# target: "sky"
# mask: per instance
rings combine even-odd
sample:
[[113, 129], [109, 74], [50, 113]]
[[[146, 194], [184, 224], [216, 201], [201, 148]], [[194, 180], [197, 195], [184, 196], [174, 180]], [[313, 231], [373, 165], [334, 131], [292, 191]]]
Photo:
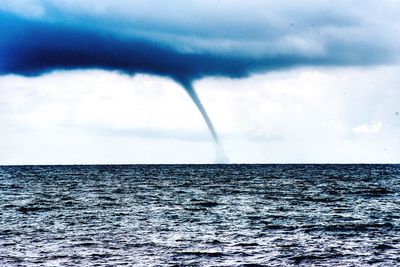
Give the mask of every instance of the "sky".
[[[209, 1], [75, 1], [18, 0], [0, 2], [0, 164], [67, 164], [212, 163], [223, 157], [234, 163], [400, 163], [400, 88], [399, 66], [400, 46], [400, 2], [391, 0], [377, 1], [296, 1]], [[217, 133], [212, 136], [213, 127]]]

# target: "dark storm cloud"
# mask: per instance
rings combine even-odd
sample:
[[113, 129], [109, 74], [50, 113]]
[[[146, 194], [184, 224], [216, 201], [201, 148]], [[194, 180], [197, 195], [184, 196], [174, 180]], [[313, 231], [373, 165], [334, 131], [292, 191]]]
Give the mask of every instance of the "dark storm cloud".
[[[234, 78], [245, 77], [253, 73], [308, 65], [327, 66], [369, 65], [387, 63], [393, 59], [394, 51], [384, 40], [368, 39], [358, 17], [319, 9], [307, 9], [299, 14], [290, 9], [277, 8], [279, 15], [290, 17], [283, 22], [276, 23], [270, 18], [249, 19], [237, 10], [222, 14], [220, 18], [214, 14], [207, 20], [206, 8], [199, 13], [199, 17], [204, 19], [204, 27], [201, 27], [199, 20], [193, 20], [190, 9], [187, 16], [176, 20], [172, 14], [155, 16], [138, 1], [139, 11], [133, 11], [133, 18], [123, 14], [121, 9], [111, 8], [100, 14], [83, 7], [78, 11], [70, 6], [56, 6], [47, 1], [29, 1], [40, 7], [43, 14], [32, 17], [10, 8], [0, 11], [0, 74], [38, 75], [52, 70], [97, 68], [109, 70], [115, 70], [130, 74], [141, 73], [148, 73], [172, 78], [187, 87], [193, 80], [209, 76], [222, 76]], [[188, 26], [183, 22], [186, 17], [188, 21]], [[145, 16], [139, 16], [141, 9]], [[248, 17], [252, 18], [252, 13], [247, 13]]]

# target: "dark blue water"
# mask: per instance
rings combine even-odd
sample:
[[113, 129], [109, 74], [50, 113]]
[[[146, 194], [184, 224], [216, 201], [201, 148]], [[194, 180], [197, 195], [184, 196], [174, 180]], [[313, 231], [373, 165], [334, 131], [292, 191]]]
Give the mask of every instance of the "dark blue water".
[[145, 166], [132, 165], [128, 166], [50, 166], [0, 167], [0, 266], [92, 266], [129, 265], [148, 266], [273, 266], [309, 265], [322, 266], [400, 266], [400, 165], [159, 165]]

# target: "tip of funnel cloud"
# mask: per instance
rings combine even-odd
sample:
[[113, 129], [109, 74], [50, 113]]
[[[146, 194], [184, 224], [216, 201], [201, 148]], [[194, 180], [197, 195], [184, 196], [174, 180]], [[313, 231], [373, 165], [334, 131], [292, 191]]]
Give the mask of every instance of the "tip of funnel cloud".
[[216, 157], [214, 163], [215, 164], [227, 164], [229, 163], [229, 159], [225, 153], [225, 152], [220, 142], [217, 146], [216, 151]]

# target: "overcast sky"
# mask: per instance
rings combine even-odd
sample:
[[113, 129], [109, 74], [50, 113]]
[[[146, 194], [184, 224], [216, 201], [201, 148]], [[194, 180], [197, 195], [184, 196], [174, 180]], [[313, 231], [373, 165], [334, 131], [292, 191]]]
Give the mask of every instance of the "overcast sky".
[[399, 45], [400, 5], [398, 1], [309, 1], [252, 1], [248, 3], [241, 1], [78, 1], [74, 0], [56, 1], [25, 0], [21, 1], [0, 1], [0, 151], [0, 164], [176, 163], [213, 163], [216, 157], [215, 145], [203, 119], [183, 87], [190, 83], [195, 88], [218, 133], [230, 163], [400, 163], [400, 84]]

